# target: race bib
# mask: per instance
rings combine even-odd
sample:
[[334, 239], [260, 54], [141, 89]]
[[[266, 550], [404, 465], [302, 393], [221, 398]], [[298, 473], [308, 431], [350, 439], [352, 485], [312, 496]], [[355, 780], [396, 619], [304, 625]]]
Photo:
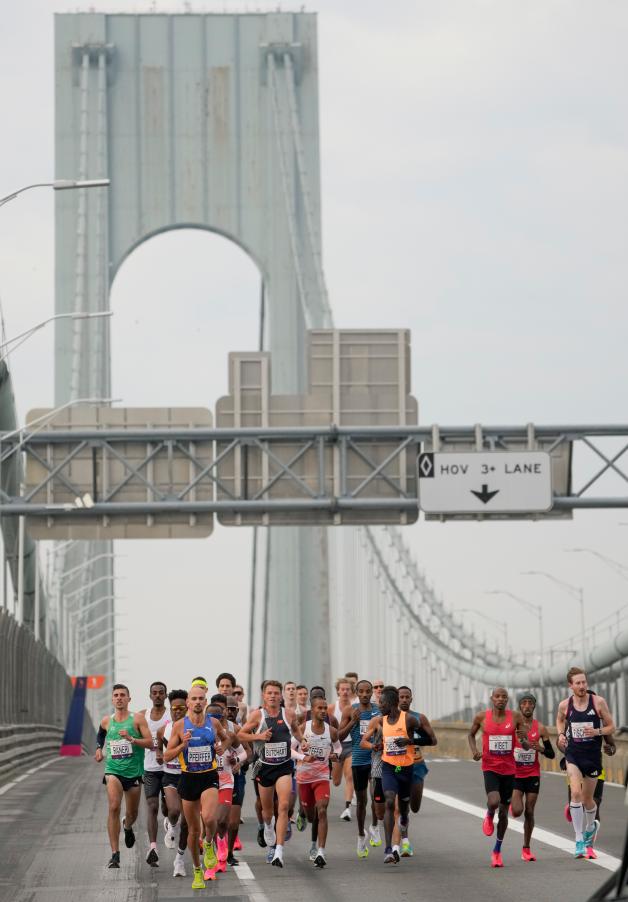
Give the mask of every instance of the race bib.
[[573, 739], [578, 742], [589, 741], [594, 737], [589, 736], [585, 736], [585, 727], [593, 728], [593, 722], [573, 722], [571, 725], [571, 734]]
[[384, 744], [384, 751], [386, 755], [391, 756], [400, 756], [405, 754], [405, 748], [398, 746], [396, 737], [385, 737]]
[[287, 757], [287, 742], [266, 743], [264, 747], [264, 760], [270, 762], [278, 761]]
[[129, 740], [125, 739], [109, 740], [110, 755], [112, 759], [123, 759], [132, 757], [133, 753], [133, 747]]
[[536, 754], [535, 749], [526, 750], [520, 747], [516, 747], [514, 751], [514, 756], [516, 764], [529, 766], [535, 764]]
[[364, 736], [366, 734], [370, 724], [369, 721], [365, 720], [361, 720], [359, 723], [359, 734], [360, 736]]
[[496, 755], [507, 755], [511, 753], [513, 746], [512, 735], [489, 735], [489, 753]]
[[224, 767], [224, 756], [219, 754], [216, 758], [217, 764], [217, 770], [222, 771]]
[[204, 746], [200, 746], [188, 747], [188, 764], [211, 764], [213, 759], [213, 751], [211, 745], [206, 745]]
[[310, 744], [308, 750], [308, 754], [313, 757], [320, 760], [325, 760], [326, 757], [329, 750], [328, 746], [322, 745], [314, 745]]

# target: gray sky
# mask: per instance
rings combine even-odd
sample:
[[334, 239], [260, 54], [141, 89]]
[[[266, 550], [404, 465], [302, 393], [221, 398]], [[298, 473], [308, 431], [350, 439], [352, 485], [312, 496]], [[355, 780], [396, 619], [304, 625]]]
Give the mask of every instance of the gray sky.
[[[338, 327], [409, 327], [413, 342], [413, 385], [423, 423], [590, 423], [627, 421], [628, 334], [626, 213], [628, 197], [627, 82], [628, 7], [623, 2], [476, 0], [383, 3], [322, 1], [305, 7], [318, 12], [324, 261], [335, 320]], [[126, 261], [113, 287], [114, 394], [126, 404], [212, 405], [226, 389], [226, 351], [256, 345], [258, 278], [254, 266], [239, 250], [211, 234], [174, 232], [143, 245]], [[522, 569], [546, 570], [584, 587], [590, 624], [626, 604], [626, 583], [593, 557], [564, 553], [568, 547], [592, 547], [627, 564], [628, 511], [578, 513], [572, 523], [420, 524], [404, 531], [422, 567], [452, 607], [477, 607], [510, 623], [510, 638], [517, 648], [534, 647], [536, 627], [516, 604], [484, 595], [487, 589], [504, 588], [545, 605], [547, 644], [577, 633], [577, 617], [570, 597], [541, 580], [520, 576]], [[130, 680], [137, 701], [152, 678], [187, 683], [189, 659], [209, 675], [227, 667], [244, 677], [250, 534], [217, 528], [210, 541], [118, 543], [121, 603], [121, 674]], [[72, 11], [73, 7], [50, 0], [25, 0], [5, 7], [0, 45], [0, 105], [3, 137], [0, 194], [53, 175], [53, 11]], [[53, 313], [53, 198], [44, 190], [26, 195], [0, 210], [0, 292], [9, 336]], [[52, 403], [52, 327], [48, 327], [15, 354], [13, 369], [19, 410]], [[183, 11], [183, 2], [96, 5], [99, 11]], [[206, 613], [206, 634], [184, 638], [186, 613]], [[191, 0], [192, 11], [243, 11], [247, 7]], [[238, 614], [231, 624], [219, 618], [226, 605]], [[180, 621], [180, 639], [174, 644], [170, 618]], [[278, 4], [259, 1], [249, 9], [275, 9]]]

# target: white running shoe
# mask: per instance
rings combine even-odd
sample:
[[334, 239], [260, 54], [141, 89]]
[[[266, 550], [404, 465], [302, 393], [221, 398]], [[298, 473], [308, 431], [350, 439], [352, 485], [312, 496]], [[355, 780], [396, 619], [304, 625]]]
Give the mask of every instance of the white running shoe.
[[281, 849], [277, 848], [276, 847], [273, 857], [271, 861], [271, 866], [283, 868], [284, 865], [283, 860], [283, 854]]
[[316, 860], [317, 854], [317, 845], [316, 843], [312, 843], [309, 853], [309, 859], [312, 863]]
[[379, 824], [376, 827], [369, 826], [370, 845], [374, 847], [379, 847], [382, 843]]
[[352, 819], [351, 810], [350, 812], [350, 807], [346, 807], [340, 815], [340, 819], [344, 820], [345, 821], [351, 821]]
[[185, 877], [187, 876], [184, 859], [184, 856], [177, 854], [174, 861], [173, 877]]
[[174, 849], [176, 846], [176, 831], [175, 826], [170, 823], [170, 822], [167, 816], [164, 820], [164, 843], [167, 849]]
[[274, 825], [274, 819], [272, 819], [270, 824], [264, 824], [264, 838], [266, 843], [268, 847], [275, 846], [276, 842], [276, 835]]

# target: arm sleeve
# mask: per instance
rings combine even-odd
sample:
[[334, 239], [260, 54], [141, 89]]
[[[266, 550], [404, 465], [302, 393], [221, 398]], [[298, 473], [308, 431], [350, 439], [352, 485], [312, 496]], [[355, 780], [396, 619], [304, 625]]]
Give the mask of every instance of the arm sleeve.
[[97, 738], [96, 742], [97, 748], [103, 749], [107, 733], [107, 731], [101, 726], [100, 726], [97, 734]]
[[549, 739], [543, 739], [544, 753], [545, 757], [549, 759], [555, 759], [555, 751]]
[[432, 745], [432, 739], [423, 729], [419, 729], [415, 734], [413, 744], [421, 746], [428, 746]]

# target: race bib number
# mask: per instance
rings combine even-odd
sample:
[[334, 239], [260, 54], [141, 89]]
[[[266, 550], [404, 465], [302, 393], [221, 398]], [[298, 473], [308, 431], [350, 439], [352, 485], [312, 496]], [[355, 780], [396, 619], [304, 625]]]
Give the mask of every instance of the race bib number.
[[213, 759], [213, 753], [211, 745], [188, 747], [188, 764], [211, 764]]
[[515, 762], [520, 765], [529, 766], [533, 765], [535, 763], [536, 753], [534, 749], [526, 750], [518, 746], [514, 751]]
[[224, 756], [219, 754], [216, 758], [217, 764], [217, 770], [222, 771], [224, 767]]
[[272, 762], [284, 759], [287, 757], [287, 742], [278, 742], [274, 743], [266, 743], [264, 747], [264, 761]]
[[571, 724], [571, 735], [575, 742], [590, 741], [593, 737], [589, 736], [585, 736], [585, 727], [593, 728], [593, 722], [575, 722]]
[[402, 756], [405, 752], [405, 748], [399, 746], [395, 737], [385, 737], [385, 746], [384, 750], [386, 755], [391, 756]]
[[507, 755], [511, 753], [513, 748], [512, 735], [489, 735], [489, 752], [494, 755]]
[[324, 745], [314, 745], [310, 744], [308, 750], [308, 754], [317, 759], [321, 760], [325, 760], [328, 755], [329, 748]]
[[133, 747], [129, 740], [125, 739], [121, 739], [117, 740], [109, 740], [110, 755], [112, 759], [123, 759], [132, 757], [133, 753]]
[[359, 723], [359, 734], [360, 736], [364, 736], [366, 734], [370, 724], [369, 721], [365, 720], [361, 720]]

